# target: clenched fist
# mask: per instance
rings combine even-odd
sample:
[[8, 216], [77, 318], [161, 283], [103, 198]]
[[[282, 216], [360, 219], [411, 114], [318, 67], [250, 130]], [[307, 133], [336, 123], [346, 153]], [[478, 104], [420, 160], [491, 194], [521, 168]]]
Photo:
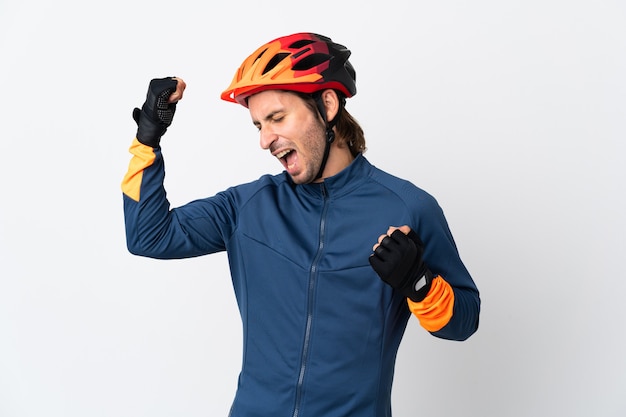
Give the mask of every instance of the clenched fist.
[[370, 256], [369, 261], [372, 267], [382, 280], [407, 297], [416, 302], [422, 301], [428, 293], [432, 284], [433, 275], [426, 265], [423, 260], [424, 245], [415, 232], [407, 227], [406, 233], [399, 229], [395, 229], [391, 234], [381, 236], [378, 244], [374, 246], [374, 253]]
[[173, 77], [168, 77], [164, 78], [151, 80], [145, 101], [141, 109], [135, 108], [133, 112], [133, 117], [138, 126], [137, 134], [136, 136], [139, 142], [155, 148], [159, 146], [160, 140], [172, 122], [176, 108], [176, 103], [181, 99], [186, 86], [183, 80]]

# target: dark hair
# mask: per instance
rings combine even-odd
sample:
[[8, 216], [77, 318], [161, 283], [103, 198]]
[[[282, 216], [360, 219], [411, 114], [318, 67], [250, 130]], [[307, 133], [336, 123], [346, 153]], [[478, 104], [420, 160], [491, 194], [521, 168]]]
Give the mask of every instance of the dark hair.
[[[353, 157], [366, 152], [367, 148], [363, 130], [357, 121], [345, 108], [345, 98], [340, 92], [336, 91], [340, 102], [340, 107], [337, 116], [338, 118], [335, 125], [337, 145], [340, 147], [348, 146]], [[292, 92], [304, 100], [306, 104], [314, 113], [318, 114], [319, 112], [314, 98], [309, 94], [297, 92]]]
[[348, 146], [353, 156], [364, 153], [367, 149], [363, 130], [355, 118], [344, 108], [338, 114], [339, 118], [335, 126], [337, 136], [342, 142], [338, 144], [341, 146]]

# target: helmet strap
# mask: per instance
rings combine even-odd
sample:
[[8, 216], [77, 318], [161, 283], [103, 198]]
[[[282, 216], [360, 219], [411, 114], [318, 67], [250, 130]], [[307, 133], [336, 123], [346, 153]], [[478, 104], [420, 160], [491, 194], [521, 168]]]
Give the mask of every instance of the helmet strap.
[[316, 103], [317, 108], [323, 120], [326, 127], [326, 131], [325, 148], [323, 158], [317, 175], [314, 180], [321, 178], [326, 165], [328, 159], [331, 146], [335, 139], [335, 133], [333, 129], [338, 119], [339, 114], [343, 107], [340, 105], [337, 113], [333, 119], [329, 122], [326, 115], [326, 109], [321, 96], [322, 92], [320, 91], [313, 94], [312, 96]]

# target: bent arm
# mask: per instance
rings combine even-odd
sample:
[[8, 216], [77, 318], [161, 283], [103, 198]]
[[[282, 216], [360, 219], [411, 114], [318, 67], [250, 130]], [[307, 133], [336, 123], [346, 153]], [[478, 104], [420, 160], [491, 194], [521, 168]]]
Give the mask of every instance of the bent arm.
[[171, 210], [163, 183], [165, 175], [164, 163], [160, 148], [154, 148], [144, 145], [135, 138], [129, 150], [132, 155], [127, 172], [122, 182], [127, 247], [131, 253], [152, 258], [169, 259], [192, 257], [223, 250], [229, 225], [226, 204], [219, 205], [220, 198], [199, 200]]
[[416, 224], [416, 231], [423, 240], [425, 244], [424, 260], [434, 275], [435, 279], [427, 296], [420, 303], [407, 299], [409, 309], [417, 318], [422, 326], [432, 334], [440, 338], [460, 341], [465, 340], [478, 330], [481, 300], [478, 289], [471, 276], [462, 261], [444, 215], [437, 202], [433, 198], [430, 204], [426, 204], [426, 211], [422, 210]]

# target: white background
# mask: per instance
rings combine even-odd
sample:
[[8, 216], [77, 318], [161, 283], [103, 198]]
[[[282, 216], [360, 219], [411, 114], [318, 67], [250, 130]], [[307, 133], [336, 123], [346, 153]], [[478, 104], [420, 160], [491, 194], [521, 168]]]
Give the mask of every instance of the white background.
[[224, 254], [179, 261], [157, 261], [132, 256], [125, 249], [120, 183], [130, 158], [127, 151], [136, 130], [131, 109], [142, 104], [150, 78], [179, 75], [189, 87], [164, 142], [168, 195], [174, 206], [282, 168], [260, 146], [246, 109], [218, 99], [243, 59], [264, 42], [299, 30], [323, 33], [352, 49], [359, 90], [347, 107], [367, 131], [368, 159], [378, 167], [410, 180], [435, 196], [444, 209], [463, 258], [480, 288], [483, 305], [480, 330], [465, 343], [442, 341], [430, 336], [412, 319], [399, 353], [393, 397], [395, 416], [626, 416], [626, 278], [623, 265], [626, 248], [626, 168], [626, 4], [621, 1], [337, 1], [205, 2], [36, 0], [0, 0], [0, 184], [0, 417], [227, 416], [241, 360], [241, 329]]

